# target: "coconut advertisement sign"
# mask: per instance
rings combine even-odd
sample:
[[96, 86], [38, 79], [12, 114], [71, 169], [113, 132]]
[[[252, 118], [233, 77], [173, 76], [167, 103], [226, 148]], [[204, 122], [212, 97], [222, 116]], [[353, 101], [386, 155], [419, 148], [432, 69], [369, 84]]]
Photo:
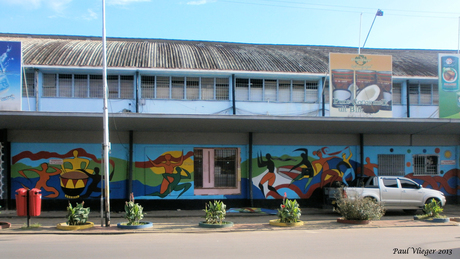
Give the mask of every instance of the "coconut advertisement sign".
[[21, 69], [22, 57], [21, 42], [0, 42], [0, 110], [11, 110], [17, 111], [21, 110], [22, 89], [21, 80]]
[[372, 55], [329, 53], [330, 85], [330, 116], [339, 117], [392, 117], [392, 57], [384, 55]]
[[439, 100], [439, 118], [460, 118], [460, 101], [459, 80], [458, 76], [460, 55], [456, 54], [438, 54], [438, 76], [439, 80], [438, 84]]

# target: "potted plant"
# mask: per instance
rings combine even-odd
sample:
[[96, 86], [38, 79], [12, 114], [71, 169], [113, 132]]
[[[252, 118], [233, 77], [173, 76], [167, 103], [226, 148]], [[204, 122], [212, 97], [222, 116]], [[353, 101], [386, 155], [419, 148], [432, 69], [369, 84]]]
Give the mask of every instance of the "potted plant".
[[343, 217], [336, 220], [340, 223], [357, 224], [369, 224], [371, 220], [377, 220], [381, 218], [385, 213], [384, 206], [380, 203], [371, 198], [358, 196], [350, 197], [345, 194], [343, 188], [337, 192], [336, 206], [335, 210]]
[[137, 203], [134, 202], [134, 197], [133, 193], [131, 193], [129, 203], [127, 200], [125, 203], [125, 214], [124, 218], [128, 220], [128, 222], [124, 222], [120, 223], [117, 224], [117, 227], [125, 229], [138, 229], [152, 227], [154, 223], [145, 221], [140, 221], [143, 219], [144, 215], [143, 211], [143, 207]]
[[420, 215], [416, 215], [414, 216], [414, 220], [425, 220], [431, 222], [438, 222], [442, 223], [451, 221], [450, 220], [450, 219], [445, 216], [439, 214], [444, 211], [437, 200], [433, 198], [430, 202], [427, 202], [424, 207], [423, 212], [426, 214]]
[[205, 209], [203, 210], [205, 213], [205, 221], [199, 222], [199, 226], [201, 227], [214, 228], [220, 228], [231, 227], [233, 226], [233, 222], [228, 221], [224, 221], [226, 213], [226, 206], [222, 201], [218, 201], [214, 200], [213, 202], [209, 201], [209, 203], [205, 204]]
[[83, 207], [84, 203], [84, 201], [81, 203], [76, 203], [76, 206], [74, 208], [70, 202], [67, 208], [67, 213], [66, 217], [67, 219], [66, 223], [59, 223], [57, 226], [58, 229], [67, 230], [74, 230], [85, 229], [90, 228], [94, 226], [93, 222], [88, 221], [88, 217], [90, 212], [90, 208], [85, 208]]
[[287, 197], [286, 192], [284, 195], [283, 202], [280, 206], [277, 213], [278, 219], [272, 220], [271, 219], [269, 223], [270, 225], [281, 226], [285, 226], [289, 227], [294, 226], [300, 226], [304, 224], [304, 222], [300, 220], [301, 212], [301, 210], [296, 200], [291, 200], [287, 199]]
[[[11, 223], [7, 222], [4, 222], [0, 221], [0, 229], [4, 228], [8, 228], [11, 227]], [[1, 209], [1, 205], [0, 207]]]

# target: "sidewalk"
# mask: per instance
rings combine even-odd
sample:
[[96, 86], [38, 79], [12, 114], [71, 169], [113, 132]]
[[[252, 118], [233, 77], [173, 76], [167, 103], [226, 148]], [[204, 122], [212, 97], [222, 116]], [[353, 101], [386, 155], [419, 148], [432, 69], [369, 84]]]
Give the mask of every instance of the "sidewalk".
[[[116, 224], [127, 221], [123, 217], [125, 213], [111, 213], [110, 218], [111, 222], [110, 227], [101, 227], [101, 219], [99, 210], [90, 212], [90, 221], [94, 223], [94, 227], [89, 229], [72, 231], [57, 229], [57, 224], [65, 222], [66, 211], [43, 211], [39, 217], [31, 217], [30, 224], [40, 224], [40, 228], [24, 228], [27, 224], [27, 217], [20, 217], [16, 216], [16, 211], [1, 211], [0, 218], [0, 222], [10, 222], [12, 227], [0, 229], [0, 235], [5, 234], [110, 234], [169, 233], [195, 233], [253, 231], [303, 230], [338, 229], [361, 228], [417, 227], [452, 226], [460, 226], [460, 205], [447, 205], [441, 215], [445, 215], [452, 220], [446, 223], [434, 223], [417, 220], [413, 220], [413, 216], [404, 214], [402, 211], [388, 211], [384, 217], [380, 220], [376, 220], [367, 225], [357, 225], [337, 223], [337, 218], [341, 216], [330, 209], [302, 208], [302, 214], [301, 219], [305, 224], [302, 226], [290, 228], [273, 226], [269, 224], [269, 221], [278, 217], [276, 215], [272, 215], [257, 213], [227, 213], [226, 220], [234, 223], [234, 226], [230, 228], [219, 228], [215, 229], [198, 227], [198, 223], [203, 220], [204, 213], [202, 210], [150, 211], [149, 210], [142, 221], [149, 221], [153, 223], [153, 227], [135, 230], [119, 229]], [[417, 212], [421, 215], [421, 210]]]

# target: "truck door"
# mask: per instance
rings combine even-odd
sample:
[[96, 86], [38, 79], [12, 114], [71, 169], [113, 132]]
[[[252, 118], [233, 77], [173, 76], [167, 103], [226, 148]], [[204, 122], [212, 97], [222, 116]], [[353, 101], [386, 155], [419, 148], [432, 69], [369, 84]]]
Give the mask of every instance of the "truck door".
[[401, 204], [405, 206], [416, 207], [424, 206], [423, 205], [423, 193], [418, 184], [410, 180], [406, 179], [397, 179], [400, 181], [401, 191]]
[[401, 193], [399, 188], [398, 187], [398, 183], [396, 178], [382, 178], [382, 185], [380, 189], [381, 193], [381, 201], [385, 203], [383, 204], [386, 206], [399, 206], [400, 204]]

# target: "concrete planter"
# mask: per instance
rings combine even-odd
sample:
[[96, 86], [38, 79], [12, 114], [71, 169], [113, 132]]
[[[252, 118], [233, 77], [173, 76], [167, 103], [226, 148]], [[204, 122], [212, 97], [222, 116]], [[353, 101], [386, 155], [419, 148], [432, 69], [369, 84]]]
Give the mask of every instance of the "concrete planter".
[[0, 229], [9, 228], [11, 227], [11, 223], [7, 222], [0, 222]]
[[414, 216], [414, 220], [419, 220], [427, 222], [438, 223], [445, 223], [450, 222], [450, 219], [446, 217], [447, 218], [425, 218], [417, 216]]
[[283, 223], [278, 220], [280, 219], [276, 219], [274, 220], [270, 220], [269, 223], [270, 225], [284, 227], [296, 227], [304, 225], [304, 222], [302, 221], [300, 221], [292, 223]]
[[75, 230], [79, 230], [88, 229], [94, 227], [94, 223], [92, 222], [86, 222], [85, 224], [81, 225], [69, 225], [66, 223], [61, 223], [57, 224], [57, 228], [63, 230], [71, 230], [69, 231]]
[[372, 221], [370, 220], [350, 220], [342, 218], [337, 218], [337, 222], [340, 223], [346, 224], [350, 224], [363, 225], [368, 224]]
[[222, 224], [210, 224], [203, 222], [199, 222], [199, 226], [205, 228], [224, 228], [233, 227], [233, 222], [225, 221], [223, 221]]
[[137, 225], [127, 225], [127, 222], [117, 223], [117, 227], [123, 229], [141, 229], [153, 227], [153, 223], [151, 222], [138, 222], [141, 224]]

